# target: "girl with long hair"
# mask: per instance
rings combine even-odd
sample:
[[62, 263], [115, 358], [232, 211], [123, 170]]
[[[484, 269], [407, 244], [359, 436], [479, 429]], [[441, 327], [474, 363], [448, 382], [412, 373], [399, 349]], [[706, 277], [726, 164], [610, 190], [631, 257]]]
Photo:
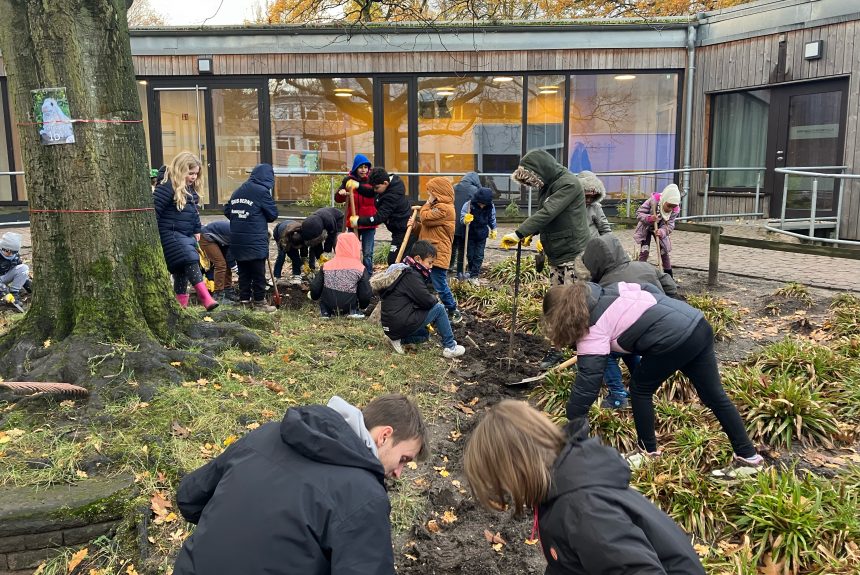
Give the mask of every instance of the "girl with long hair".
[[201, 273], [197, 245], [200, 236], [201, 224], [195, 198], [199, 198], [201, 161], [189, 152], [182, 152], [175, 157], [166, 171], [164, 177], [153, 192], [154, 205], [160, 238], [168, 269], [173, 276], [175, 296], [181, 307], [187, 307], [189, 299], [187, 288], [189, 282], [193, 285], [200, 303], [209, 311], [219, 305], [210, 295]]
[[616, 451], [587, 436], [587, 428], [576, 429], [569, 438], [542, 413], [521, 401], [505, 400], [491, 408], [474, 430], [465, 451], [464, 470], [474, 496], [487, 509], [503, 510], [509, 502], [517, 514], [527, 507], [534, 509], [534, 527], [548, 565], [546, 574], [634, 574], [703, 575], [704, 571], [687, 535], [664, 513], [629, 486], [630, 469]]
[[732, 444], [735, 465], [758, 467], [764, 462], [750, 440], [740, 415], [722, 387], [714, 349], [712, 328], [699, 310], [681, 301], [670, 298], [653, 285], [621, 282], [605, 287], [592, 283], [578, 283], [550, 288], [543, 301], [543, 318], [546, 335], [556, 346], [575, 346], [579, 360], [577, 374], [567, 407], [568, 420], [584, 418], [598, 395], [606, 364], [611, 352], [641, 355], [641, 362], [631, 375], [630, 394], [639, 447], [652, 457], [660, 455], [655, 436], [653, 395], [666, 379], [679, 370], [688, 377], [704, 405], [712, 411]]

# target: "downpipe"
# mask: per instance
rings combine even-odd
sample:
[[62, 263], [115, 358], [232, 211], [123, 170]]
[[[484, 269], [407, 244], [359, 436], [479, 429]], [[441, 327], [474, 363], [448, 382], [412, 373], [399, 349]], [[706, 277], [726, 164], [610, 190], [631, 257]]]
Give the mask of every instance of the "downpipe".
[[688, 216], [689, 208], [691, 153], [694, 78], [695, 70], [695, 46], [697, 35], [697, 29], [703, 14], [696, 14], [695, 21], [690, 23], [687, 28], [687, 66], [685, 80], [684, 140], [683, 145], [684, 152], [683, 165], [684, 170], [682, 178], [682, 216]]

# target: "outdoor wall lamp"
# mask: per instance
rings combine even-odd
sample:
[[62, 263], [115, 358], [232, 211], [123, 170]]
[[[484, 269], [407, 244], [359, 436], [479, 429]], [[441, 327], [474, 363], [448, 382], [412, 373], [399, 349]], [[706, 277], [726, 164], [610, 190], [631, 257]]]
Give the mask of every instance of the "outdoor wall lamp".
[[197, 61], [198, 73], [201, 74], [213, 74], [213, 61], [212, 57], [206, 57], [198, 57]]
[[809, 60], [820, 59], [823, 54], [823, 40], [817, 40], [817, 41], [805, 43], [804, 48], [804, 59]]

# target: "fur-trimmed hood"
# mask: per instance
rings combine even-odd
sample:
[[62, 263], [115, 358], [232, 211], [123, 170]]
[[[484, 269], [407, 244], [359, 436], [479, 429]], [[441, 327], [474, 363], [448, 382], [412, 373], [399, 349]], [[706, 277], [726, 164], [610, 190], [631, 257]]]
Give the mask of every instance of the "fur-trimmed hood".
[[596, 197], [593, 201], [593, 203], [601, 203], [606, 195], [606, 190], [604, 185], [600, 179], [591, 171], [583, 171], [577, 174], [577, 175], [582, 185], [584, 193], [587, 197], [590, 193], [596, 193]]

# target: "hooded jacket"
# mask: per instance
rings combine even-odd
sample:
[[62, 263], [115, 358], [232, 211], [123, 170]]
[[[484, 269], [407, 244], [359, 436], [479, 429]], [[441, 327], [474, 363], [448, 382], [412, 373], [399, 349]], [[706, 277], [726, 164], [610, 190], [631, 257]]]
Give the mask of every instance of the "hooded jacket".
[[519, 181], [539, 188], [539, 209], [519, 226], [516, 232], [521, 238], [539, 234], [546, 256], [551, 264], [556, 266], [571, 262], [584, 250], [585, 245], [590, 238], [588, 227], [583, 189], [578, 179], [544, 150], [534, 150], [524, 155], [512, 177]]
[[[454, 204], [456, 213], [462, 215], [463, 206], [471, 199], [481, 186], [480, 177], [476, 172], [468, 172], [463, 177], [454, 187]], [[465, 226], [461, 218], [458, 218], [455, 230], [455, 236], [465, 236]]]
[[210, 241], [214, 242], [223, 248], [229, 248], [231, 241], [230, 220], [220, 220], [209, 223], [201, 228], [201, 235]]
[[434, 198], [432, 202], [428, 201], [421, 208], [419, 215], [421, 222], [421, 230], [418, 239], [429, 241], [435, 248], [437, 252], [432, 267], [448, 269], [450, 263], [456, 216], [454, 208], [454, 189], [449, 180], [443, 177], [435, 177], [427, 182], [427, 190]]
[[343, 228], [345, 214], [336, 208], [329, 207], [319, 209], [303, 220], [301, 224], [300, 233], [306, 245], [314, 249], [318, 256], [324, 252], [331, 252], [334, 247], [338, 234]]
[[374, 292], [378, 294], [381, 300], [381, 322], [383, 330], [390, 339], [400, 339], [410, 335], [423, 326], [429, 310], [438, 303], [438, 299], [431, 293], [421, 273], [404, 263], [392, 264], [383, 274], [375, 274], [371, 279], [371, 285]]
[[608, 357], [611, 351], [644, 356], [669, 353], [679, 347], [689, 338], [700, 322], [705, 321], [702, 312], [684, 302], [670, 298], [653, 285], [620, 282], [604, 288], [594, 283], [587, 284], [590, 288], [588, 299], [590, 329], [576, 344], [578, 360], [578, 368], [568, 407], [568, 417], [586, 415], [601, 384]]
[[234, 192], [224, 209], [224, 214], [230, 221], [231, 243], [231, 254], [237, 261], [260, 260], [265, 259], [269, 254], [268, 223], [277, 220], [278, 210], [272, 197], [271, 190], [274, 185], [274, 174], [272, 166], [268, 164], [258, 164], [252, 171], [249, 179]]
[[667, 219], [661, 208], [661, 193], [655, 193], [640, 206], [636, 213], [637, 218], [639, 223], [635, 229], [633, 237], [635, 242], [641, 245], [646, 243], [650, 243], [648, 236], [653, 234], [654, 228], [654, 223], [648, 223], [647, 218], [652, 214], [657, 216], [657, 228], [666, 230], [666, 235], [660, 240], [662, 253], [667, 254], [671, 252], [671, 243], [670, 236], [675, 227], [675, 221], [680, 209], [673, 210]]
[[333, 259], [325, 263], [319, 273], [315, 274], [310, 286], [310, 293], [313, 300], [322, 300], [330, 309], [335, 310], [342, 314], [347, 314], [360, 308], [365, 308], [369, 303], [372, 294], [366, 270], [361, 259], [361, 245], [354, 233], [345, 233], [339, 235], [335, 247], [335, 255]]
[[547, 562], [546, 575], [704, 575], [705, 571], [691, 545], [690, 539], [675, 522], [638, 492], [629, 487], [630, 471], [626, 463], [614, 449], [604, 446], [596, 439], [573, 437], [563, 449], [553, 465], [550, 491], [547, 498], [538, 508], [538, 522], [541, 546]]
[[411, 203], [405, 195], [405, 186], [399, 176], [391, 174], [388, 186], [384, 192], [377, 194], [375, 198], [376, 214], [372, 216], [359, 217], [358, 225], [368, 227], [384, 223], [393, 237], [406, 232], [408, 221], [412, 214]]
[[193, 196], [186, 190], [186, 203], [182, 211], [178, 210], [174, 198], [174, 191], [170, 179], [157, 185], [153, 193], [153, 199], [159, 234], [168, 270], [172, 272], [180, 272], [186, 265], [199, 261], [199, 255], [197, 251], [197, 239], [193, 236], [201, 231], [201, 223], [197, 208], [193, 202]]
[[[369, 159], [363, 154], [357, 154], [354, 159], [351, 171], [342, 181], [340, 187], [335, 194], [334, 200], [339, 203], [345, 203], [346, 208], [345, 221], [348, 223], [352, 215], [352, 210], [349, 201], [349, 196], [350, 192], [346, 189], [347, 182], [352, 179], [360, 185], [353, 193], [357, 215], [360, 217], [370, 217], [376, 215], [375, 194], [373, 188], [370, 184], [367, 175], [363, 178], [359, 177], [357, 171], [360, 166], [366, 165], [369, 169], [372, 165]], [[358, 229], [375, 229], [376, 225], [359, 225]]]
[[617, 236], [613, 234], [608, 234], [591, 239], [587, 244], [583, 256], [583, 263], [591, 274], [591, 281], [605, 287], [620, 282], [654, 285], [663, 291], [667, 296], [678, 299], [677, 285], [669, 274], [665, 273], [660, 274], [654, 266], [645, 262], [631, 261]]
[[[485, 241], [489, 235], [489, 231], [497, 227], [495, 207], [493, 203], [493, 194], [491, 189], [486, 187], [482, 187], [477, 189], [472, 197], [462, 206], [458, 220], [458, 226], [463, 225], [465, 228], [464, 219], [466, 214], [471, 213], [475, 219], [469, 224], [469, 236], [470, 242], [475, 241]], [[484, 204], [483, 209], [478, 204]]]
[[592, 172], [588, 171], [581, 171], [577, 176], [587, 197], [589, 192], [594, 192], [596, 197], [590, 203], [586, 202], [587, 215], [590, 237], [594, 238], [611, 232], [611, 228], [602, 208], [602, 201], [606, 196], [606, 192], [605, 187], [598, 177]]
[[384, 469], [373, 450], [359, 411], [345, 402], [332, 400], [328, 406], [317, 405], [288, 409], [281, 423], [269, 422], [228, 447], [225, 452], [181, 481], [176, 500], [183, 517], [198, 526], [177, 555], [174, 575], [251, 574], [294, 575], [394, 575], [389, 519], [390, 505], [384, 486]]

